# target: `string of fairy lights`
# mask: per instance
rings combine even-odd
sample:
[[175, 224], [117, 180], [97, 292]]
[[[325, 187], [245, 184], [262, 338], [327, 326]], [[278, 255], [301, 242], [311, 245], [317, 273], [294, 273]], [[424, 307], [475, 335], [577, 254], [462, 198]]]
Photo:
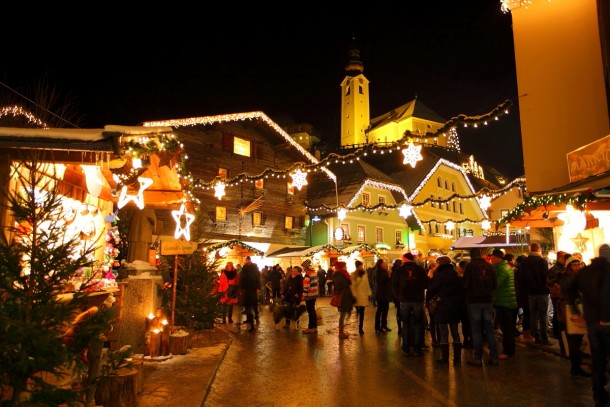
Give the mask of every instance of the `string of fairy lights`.
[[[459, 126], [476, 128], [509, 113], [508, 108], [513, 104], [508, 99], [486, 114], [478, 116], [460, 115], [452, 118], [436, 131], [420, 134], [406, 131], [400, 140], [384, 145], [369, 144], [346, 154], [332, 153], [317, 161], [295, 141], [295, 147], [302, 151], [313, 163], [295, 162], [291, 167], [281, 170], [267, 168], [259, 174], [252, 175], [243, 173], [229, 179], [218, 177], [206, 182], [193, 176], [188, 170], [186, 162], [188, 156], [183, 151], [184, 146], [174, 134], [161, 136], [154, 139], [146, 138], [125, 142], [125, 153], [135, 159], [152, 154], [164, 152], [171, 154], [180, 151], [173, 168], [181, 180], [190, 201], [200, 203], [195, 193], [202, 190], [214, 190], [214, 195], [220, 200], [225, 194], [225, 189], [240, 185], [245, 182], [254, 182], [269, 178], [286, 179], [289, 175], [292, 179], [292, 185], [299, 189], [307, 183], [307, 174], [313, 171], [323, 171], [335, 179], [328, 169], [331, 164], [352, 164], [361, 158], [371, 154], [378, 154], [382, 155], [395, 150], [402, 150], [405, 155], [405, 163], [414, 167], [419, 149], [431, 141], [430, 145], [434, 145], [438, 137], [458, 138], [451, 136]], [[521, 188], [525, 193], [525, 179], [519, 178], [499, 189], [492, 189], [485, 187], [471, 194], [462, 194], [456, 193], [444, 198], [429, 197], [419, 202], [411, 201], [428, 181], [434, 171], [430, 171], [428, 176], [411, 196], [393, 205], [382, 203], [371, 206], [360, 203], [356, 205], [334, 205], [307, 206], [308, 211], [324, 214], [336, 213], [341, 219], [349, 211], [369, 211], [399, 210], [405, 218], [410, 215], [413, 209], [427, 205], [439, 207], [455, 200], [467, 200], [476, 199], [484, 212], [492, 200], [514, 188]], [[259, 118], [269, 122], [279, 132], [288, 139], [294, 140], [260, 111], [249, 113], [145, 123], [144, 126], [182, 126], [217, 123], [224, 121], [243, 120]], [[546, 202], [550, 204], [573, 203], [575, 207], [582, 207], [583, 196], [545, 196], [531, 198], [512, 210], [497, 223], [509, 222], [523, 214], [529, 206], [541, 206]], [[432, 219], [424, 221], [417, 220], [422, 224], [443, 224], [449, 229], [456, 225], [467, 223], [479, 223], [485, 230], [489, 222], [486, 218], [478, 219], [463, 218], [446, 220]], [[462, 170], [462, 167], [446, 161], [446, 164]], [[452, 148], [459, 149], [457, 144]], [[128, 179], [129, 175], [122, 178]], [[411, 149], [408, 153], [404, 151]]]

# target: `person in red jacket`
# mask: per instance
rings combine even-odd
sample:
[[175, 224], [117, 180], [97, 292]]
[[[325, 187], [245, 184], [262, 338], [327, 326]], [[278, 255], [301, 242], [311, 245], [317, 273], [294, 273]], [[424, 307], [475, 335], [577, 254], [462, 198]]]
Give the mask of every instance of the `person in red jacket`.
[[233, 262], [227, 262], [225, 267], [221, 272], [221, 273], [218, 285], [218, 291], [220, 298], [219, 302], [222, 306], [222, 323], [227, 324], [227, 315], [228, 317], [228, 322], [233, 323], [232, 314], [233, 316], [233, 307], [238, 301], [238, 293], [239, 277], [237, 271], [233, 266]]

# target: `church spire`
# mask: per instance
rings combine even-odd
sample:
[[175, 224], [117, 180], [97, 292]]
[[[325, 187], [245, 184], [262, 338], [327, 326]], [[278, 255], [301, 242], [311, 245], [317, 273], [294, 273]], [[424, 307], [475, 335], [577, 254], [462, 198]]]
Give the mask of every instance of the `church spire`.
[[356, 76], [363, 73], [364, 69], [363, 64], [360, 59], [360, 52], [358, 48], [357, 49], [356, 38], [354, 34], [352, 37], [352, 44], [351, 48], [348, 52], [348, 61], [345, 67], [346, 74], [349, 76]]

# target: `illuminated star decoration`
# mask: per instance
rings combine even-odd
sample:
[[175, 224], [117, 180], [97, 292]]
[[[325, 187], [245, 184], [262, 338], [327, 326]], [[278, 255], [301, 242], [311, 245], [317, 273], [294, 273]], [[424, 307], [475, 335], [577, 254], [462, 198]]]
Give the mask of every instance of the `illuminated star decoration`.
[[423, 160], [421, 153], [422, 145], [416, 146], [412, 143], [414, 142], [410, 142], [408, 148], [402, 150], [404, 157], [403, 164], [410, 164], [412, 168], [415, 168], [417, 161]]
[[138, 181], [140, 185], [137, 195], [130, 195], [127, 193], [128, 189], [126, 185], [123, 186], [118, 200], [117, 207], [120, 209], [126, 205], [129, 201], [133, 201], [137, 205], [139, 209], [143, 209], [145, 205], [144, 202], [143, 192], [151, 185], [153, 184], [153, 180], [149, 178], [138, 177]]
[[341, 221], [342, 221], [346, 218], [347, 210], [348, 209], [343, 208], [339, 208], [337, 212], [338, 219]]
[[449, 222], [446, 222], [445, 226], [448, 231], [452, 231], [455, 227], [455, 223], [451, 221], [447, 221]]
[[483, 230], [489, 230], [491, 227], [491, 222], [488, 220], [484, 220], [481, 222], [481, 226]]
[[215, 192], [214, 196], [218, 198], [220, 200], [225, 194], [225, 189], [226, 185], [222, 182], [219, 182], [214, 186]]
[[404, 204], [399, 207], [399, 215], [405, 219], [411, 215], [413, 206], [408, 205]]
[[486, 195], [482, 195], [481, 197], [477, 198], [477, 199], [482, 210], [486, 211], [491, 205], [491, 197], [490, 197]]
[[578, 233], [575, 237], [570, 239], [574, 242], [574, 243], [578, 251], [582, 252], [586, 251], [586, 243], [589, 239], [581, 235], [581, 233]]
[[307, 185], [308, 183], [306, 179], [307, 173], [303, 172], [299, 169], [289, 175], [293, 178], [292, 185], [295, 186], [300, 191], [303, 185]]
[[[174, 235], [175, 239], [179, 239], [182, 234], [184, 236], [185, 240], [190, 241], [190, 225], [194, 220], [196, 216], [187, 212], [183, 202], [179, 211], [175, 210], [172, 211], [172, 215], [176, 222], [176, 227]], [[182, 221], [183, 217], [185, 220], [185, 227], [182, 226]]]

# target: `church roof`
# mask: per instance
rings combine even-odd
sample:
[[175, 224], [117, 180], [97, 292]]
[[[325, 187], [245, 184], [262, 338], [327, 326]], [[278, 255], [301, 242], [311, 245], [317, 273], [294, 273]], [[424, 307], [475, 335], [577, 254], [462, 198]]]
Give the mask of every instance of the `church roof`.
[[444, 123], [447, 121], [416, 98], [409, 102], [386, 113], [371, 119], [370, 122], [370, 127], [369, 131], [383, 126], [392, 122], [397, 122], [414, 117], [439, 123]]

